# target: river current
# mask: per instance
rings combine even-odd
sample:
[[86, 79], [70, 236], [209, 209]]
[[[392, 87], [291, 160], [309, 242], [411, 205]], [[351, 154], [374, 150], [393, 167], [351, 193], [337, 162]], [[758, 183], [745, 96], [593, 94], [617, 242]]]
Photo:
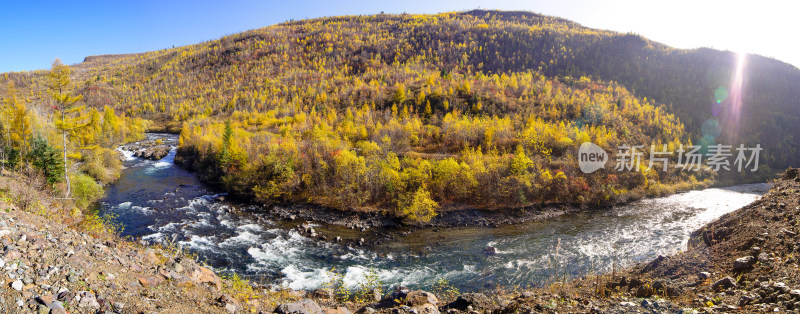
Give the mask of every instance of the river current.
[[[132, 152], [120, 151], [126, 156], [125, 169], [120, 179], [108, 188], [107, 195], [100, 202], [100, 213], [113, 213], [124, 226], [123, 234], [150, 243], [174, 243], [199, 256], [200, 260], [219, 270], [234, 272], [258, 281], [287, 286], [294, 289], [314, 289], [328, 281], [328, 270], [334, 268], [344, 276], [345, 285], [357, 285], [370, 272], [375, 273], [383, 284], [425, 288], [442, 278], [463, 291], [470, 291], [513, 286], [535, 286], [545, 284], [557, 276], [574, 277], [650, 259], [684, 249], [690, 233], [709, 222], [757, 199], [770, 188], [768, 184], [751, 184], [701, 190], [633, 202], [616, 208], [569, 214], [544, 221], [497, 228], [446, 228], [421, 230], [372, 247], [354, 247], [311, 239], [294, 230], [284, 222], [270, 220], [259, 206], [238, 204], [222, 201], [219, 195], [199, 182], [195, 174], [174, 165], [175, 149], [158, 162], [132, 157]], [[149, 138], [163, 138], [174, 146], [178, 139], [174, 135], [148, 134]], [[489, 246], [496, 247], [496, 254], [487, 255], [484, 249]]]

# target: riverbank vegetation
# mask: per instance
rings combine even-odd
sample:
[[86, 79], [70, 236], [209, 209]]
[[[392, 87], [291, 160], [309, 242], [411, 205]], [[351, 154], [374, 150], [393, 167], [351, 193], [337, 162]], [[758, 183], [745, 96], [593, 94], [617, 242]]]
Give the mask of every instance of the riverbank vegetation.
[[[89, 205], [102, 196], [104, 186], [119, 177], [122, 168], [121, 155], [114, 149], [119, 145], [144, 138], [145, 120], [118, 115], [111, 107], [88, 107], [74, 91], [70, 68], [56, 59], [51, 70], [41, 76], [47, 88], [42, 95], [30, 95], [19, 91], [15, 80], [6, 75], [3, 79], [4, 89], [0, 96], [0, 161], [2, 165], [3, 191], [13, 196], [13, 204], [22, 209], [43, 210], [64, 222], [84, 225], [88, 228], [100, 232], [106, 231], [107, 222], [90, 209]], [[66, 212], [60, 212], [54, 208], [63, 208]]]
[[[265, 112], [236, 110], [227, 119], [197, 118], [186, 123], [181, 134], [177, 162], [197, 171], [204, 181], [218, 184], [234, 194], [268, 203], [278, 201], [309, 202], [342, 209], [383, 210], [412, 221], [428, 221], [444, 205], [467, 205], [481, 208], [518, 207], [557, 202], [577, 204], [610, 204], [652, 191], [656, 183], [670, 185], [685, 182], [698, 185], [711, 176], [707, 173], [647, 170], [646, 162], [637, 171], [587, 175], [579, 172], [576, 157], [579, 144], [590, 140], [611, 151], [625, 142], [653, 141], [675, 147], [687, 138], [678, 119], [653, 104], [634, 97], [619, 85], [582, 79], [550, 80], [533, 72], [499, 76], [450, 74], [446, 78], [434, 71], [418, 70], [404, 74], [412, 84], [391, 83], [374, 104], [346, 108], [341, 112], [331, 109], [279, 107]], [[496, 114], [471, 111], [471, 99], [481, 99], [477, 104], [488, 107], [507, 106]], [[443, 93], [431, 92], [437, 105], [426, 114], [430, 98], [406, 95], [425, 94], [430, 88]], [[503, 95], [508, 101], [495, 103], [490, 99]], [[526, 99], [532, 105], [515, 104], [517, 99]]]

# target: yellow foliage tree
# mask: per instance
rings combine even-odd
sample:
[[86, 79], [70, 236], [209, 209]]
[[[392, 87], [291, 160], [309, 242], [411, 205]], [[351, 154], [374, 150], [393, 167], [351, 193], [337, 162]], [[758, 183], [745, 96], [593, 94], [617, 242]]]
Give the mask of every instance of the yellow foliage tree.
[[72, 92], [72, 83], [70, 77], [71, 69], [60, 61], [60, 59], [56, 59], [53, 63], [49, 76], [49, 92], [52, 98], [55, 102], [58, 113], [56, 124], [57, 129], [62, 132], [62, 141], [64, 168], [64, 172], [67, 188], [65, 192], [65, 197], [69, 198], [71, 191], [71, 186], [68, 171], [67, 154], [68, 150], [67, 141], [67, 134], [75, 131], [86, 125], [83, 121], [85, 117], [81, 114], [84, 106], [77, 106], [76, 103], [82, 99], [82, 95], [74, 95]]
[[429, 192], [424, 187], [420, 186], [411, 196], [409, 200], [400, 208], [402, 216], [409, 222], [414, 223], [427, 223], [434, 217], [437, 215], [436, 211], [439, 207], [439, 205], [436, 201], [432, 200]]

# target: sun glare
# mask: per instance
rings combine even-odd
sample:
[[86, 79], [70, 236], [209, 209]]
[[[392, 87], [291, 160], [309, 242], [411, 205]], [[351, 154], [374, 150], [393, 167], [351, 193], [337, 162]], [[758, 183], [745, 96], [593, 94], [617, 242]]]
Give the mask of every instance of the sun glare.
[[728, 118], [728, 126], [732, 129], [734, 137], [737, 131], [741, 116], [743, 90], [744, 70], [746, 66], [747, 58], [747, 54], [741, 52], [737, 54], [736, 67], [734, 75], [730, 86], [731, 96], [730, 110]]
[[727, 134], [727, 140], [732, 140], [738, 137], [740, 128], [742, 109], [744, 82], [744, 71], [746, 67], [747, 59], [747, 53], [738, 53], [734, 56], [735, 60], [734, 68], [731, 74], [730, 83], [725, 86], [718, 86], [713, 92], [713, 101], [711, 105], [711, 117], [704, 122], [701, 128], [702, 132], [701, 142], [707, 145], [713, 145], [723, 133]]

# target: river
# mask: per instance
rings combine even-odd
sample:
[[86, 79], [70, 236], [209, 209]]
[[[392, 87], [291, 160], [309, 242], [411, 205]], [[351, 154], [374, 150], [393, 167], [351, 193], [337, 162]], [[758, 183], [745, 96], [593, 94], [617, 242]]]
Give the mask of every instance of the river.
[[[374, 273], [387, 286], [400, 285], [425, 288], [442, 278], [463, 291], [475, 291], [500, 287], [543, 285], [557, 276], [574, 277], [650, 259], [684, 249], [690, 232], [723, 215], [756, 200], [770, 188], [768, 184], [751, 184], [701, 190], [638, 201], [611, 209], [568, 214], [544, 221], [500, 228], [464, 228], [426, 229], [370, 247], [352, 247], [308, 238], [294, 230], [286, 222], [270, 220], [267, 216], [258, 214], [260, 207], [221, 201], [218, 195], [199, 182], [195, 174], [174, 165], [175, 148], [162, 160], [150, 161], [132, 157], [132, 153], [124, 151], [126, 168], [118, 181], [109, 187], [99, 206], [101, 213], [114, 213], [125, 227], [122, 235], [151, 243], [174, 243], [193, 253], [214, 268], [226, 272], [235, 272], [257, 281], [283, 285], [295, 289], [314, 289], [328, 281], [327, 271], [333, 267], [344, 276], [344, 283], [352, 286], [362, 281], [367, 273]], [[160, 137], [175, 146], [178, 137], [171, 135], [147, 134], [149, 138]], [[488, 246], [496, 247], [497, 253], [489, 256], [483, 250]]]

